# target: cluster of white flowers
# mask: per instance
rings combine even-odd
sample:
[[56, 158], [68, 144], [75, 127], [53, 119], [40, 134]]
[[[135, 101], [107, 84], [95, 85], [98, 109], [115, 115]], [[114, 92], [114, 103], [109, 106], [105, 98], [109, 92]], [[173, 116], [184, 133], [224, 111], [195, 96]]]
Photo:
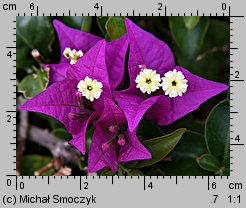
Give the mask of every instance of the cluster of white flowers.
[[182, 72], [175, 69], [171, 71], [166, 72], [162, 78], [159, 76], [161, 75], [156, 72], [156, 70], [145, 68], [144, 69], [140, 67], [141, 69], [140, 73], [136, 76], [135, 82], [137, 83], [136, 87], [140, 89], [143, 93], [146, 93], [151, 94], [149, 93], [154, 92], [157, 90], [161, 87], [165, 94], [172, 98], [179, 96], [181, 96], [185, 93], [186, 93], [188, 86], [188, 80], [185, 79], [185, 77]]
[[70, 64], [75, 64], [78, 60], [79, 58], [83, 56], [83, 52], [80, 50], [78, 51], [74, 49], [72, 50], [69, 48], [65, 48], [65, 50], [63, 52], [64, 57], [68, 59], [70, 62]]

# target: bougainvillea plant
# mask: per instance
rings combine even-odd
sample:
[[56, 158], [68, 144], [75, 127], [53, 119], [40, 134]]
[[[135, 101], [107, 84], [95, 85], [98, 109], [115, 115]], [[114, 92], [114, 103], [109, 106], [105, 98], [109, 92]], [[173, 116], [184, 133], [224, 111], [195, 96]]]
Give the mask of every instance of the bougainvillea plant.
[[[206, 146], [202, 135], [198, 134], [197, 141], [191, 139], [195, 133], [190, 131], [189, 125], [176, 124], [181, 121], [189, 122], [186, 115], [197, 110], [202, 103], [228, 89], [227, 85], [198, 76], [194, 71], [190, 72], [186, 67], [178, 65], [174, 54], [168, 44], [143, 29], [128, 18], [114, 17], [107, 19], [105, 39], [101, 37], [69, 27], [57, 20], [53, 20], [53, 24], [58, 36], [60, 48], [60, 60], [58, 64], [50, 63], [42, 63], [44, 69], [49, 75], [49, 86], [19, 107], [20, 110], [36, 112], [48, 115], [61, 122], [73, 137], [68, 143], [76, 148], [86, 161], [81, 164], [91, 173], [96, 172], [107, 175], [116, 173], [129, 175], [150, 174], [160, 174], [157, 169], [163, 170], [159, 166], [164, 163], [164, 174], [169, 174], [168, 165], [172, 171], [172, 163], [179, 165], [174, 155], [187, 150], [187, 155], [194, 150], [186, 149], [185, 144], [198, 151], [205, 146], [208, 150], [197, 154], [195, 164], [208, 174], [212, 172], [216, 174], [226, 174], [224, 170], [228, 161], [227, 157], [219, 158], [221, 154], [216, 154], [210, 140], [216, 140], [216, 131], [213, 139], [206, 137]], [[207, 120], [205, 131], [212, 132], [209, 128], [210, 120], [215, 110], [226, 106], [228, 102], [224, 101], [216, 106]], [[179, 19], [170, 19], [171, 30], [176, 42], [177, 40], [172, 24]], [[187, 27], [188, 34], [197, 29], [202, 19], [193, 28]], [[176, 127], [175, 131], [168, 130], [173, 124], [183, 128]], [[149, 172], [146, 167], [154, 167], [153, 172]], [[102, 24], [102, 19], [98, 17], [98, 25]], [[224, 139], [217, 138], [219, 143]], [[176, 46], [173, 42], [174, 48], [178, 47], [180, 43]], [[225, 131], [221, 127], [218, 131]], [[204, 173], [200, 171], [194, 175]], [[228, 115], [225, 114], [225, 123]], [[109, 27], [110, 21], [113, 25]], [[118, 29], [119, 34], [115, 35]], [[197, 142], [201, 142], [196, 146]]]

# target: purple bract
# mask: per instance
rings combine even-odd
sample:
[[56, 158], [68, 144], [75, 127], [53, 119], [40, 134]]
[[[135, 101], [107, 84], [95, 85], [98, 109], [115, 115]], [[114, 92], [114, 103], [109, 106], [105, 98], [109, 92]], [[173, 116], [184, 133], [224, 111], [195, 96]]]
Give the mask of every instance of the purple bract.
[[[227, 85], [222, 84], [207, 80], [206, 80], [191, 73], [180, 66], [175, 66], [173, 55], [169, 47], [164, 43], [151, 34], [143, 30], [128, 19], [125, 19], [126, 27], [130, 44], [130, 53], [129, 57], [128, 68], [130, 79], [130, 86], [127, 90], [114, 92], [115, 98], [121, 108], [124, 112], [128, 121], [129, 130], [132, 131], [137, 127], [139, 122], [143, 116], [149, 119], [156, 121], [160, 125], [164, 125], [169, 124], [180, 118], [199, 107], [204, 102], [210, 98], [229, 88]], [[143, 93], [136, 87], [136, 82], [135, 82], [137, 75], [141, 72], [143, 67], [154, 70], [162, 77], [164, 76], [166, 72], [174, 70], [180, 71], [188, 81], [188, 87], [186, 92], [181, 96], [173, 98], [166, 95], [161, 88], [154, 93], [149, 94]]]
[[[20, 108], [21, 110], [25, 110], [43, 113], [52, 116], [64, 124], [67, 129], [73, 136], [73, 139], [69, 142], [80, 150], [84, 154], [86, 150], [86, 130], [89, 123], [99, 117], [103, 107], [103, 101], [105, 97], [112, 97], [105, 61], [105, 50], [106, 44], [105, 40], [101, 40], [84, 55], [82, 60], [80, 58], [75, 66], [67, 70], [67, 78], [62, 81], [56, 82], [49, 87], [44, 91], [25, 103]], [[79, 81], [84, 79], [87, 76], [93, 79], [99, 81], [103, 84], [103, 91], [99, 99], [92, 102], [87, 100], [78, 93], [77, 89], [77, 85]]]
[[[130, 132], [127, 127], [127, 121], [123, 112], [112, 100], [105, 98], [104, 101], [104, 109], [102, 115], [98, 121], [94, 122], [95, 130], [92, 139], [92, 143], [90, 148], [89, 155], [88, 168], [89, 172], [94, 172], [101, 169], [105, 166], [109, 166], [113, 171], [117, 171], [118, 167], [118, 161], [123, 162], [134, 160], [140, 160], [147, 159], [151, 158], [151, 155], [145, 147], [141, 144], [136, 136], [136, 130]], [[118, 127], [116, 128], [111, 128], [113, 127]], [[115, 131], [111, 130], [115, 129]]]

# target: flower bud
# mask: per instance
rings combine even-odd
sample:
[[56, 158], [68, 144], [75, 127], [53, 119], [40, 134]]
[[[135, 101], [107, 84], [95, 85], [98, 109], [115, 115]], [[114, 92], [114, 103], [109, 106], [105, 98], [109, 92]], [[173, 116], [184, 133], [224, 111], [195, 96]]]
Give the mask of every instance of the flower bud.
[[36, 59], [40, 59], [40, 54], [38, 50], [37, 49], [33, 49], [31, 52], [31, 55]]
[[147, 66], [143, 64], [144, 65], [138, 65], [138, 67], [139, 67], [141, 71], [148, 68], [147, 67]]
[[77, 90], [75, 94], [76, 94], [76, 96], [77, 102], [80, 108], [85, 108], [84, 98], [83, 97], [81, 92]]
[[69, 119], [74, 120], [81, 119], [83, 120], [88, 119], [91, 112], [90, 111], [86, 109], [82, 109], [81, 112], [70, 112], [68, 115]]
[[69, 119], [74, 120], [76, 120], [80, 118], [80, 115], [79, 114], [74, 112], [70, 112], [68, 115]]
[[109, 128], [109, 132], [114, 133], [118, 131], [119, 130], [119, 126], [117, 125], [111, 125]]
[[120, 146], [124, 146], [126, 142], [125, 138], [123, 134], [120, 134], [118, 137], [118, 141], [117, 142]]
[[107, 151], [109, 149], [110, 145], [107, 141], [106, 143], [103, 143], [102, 148], [103, 151]]

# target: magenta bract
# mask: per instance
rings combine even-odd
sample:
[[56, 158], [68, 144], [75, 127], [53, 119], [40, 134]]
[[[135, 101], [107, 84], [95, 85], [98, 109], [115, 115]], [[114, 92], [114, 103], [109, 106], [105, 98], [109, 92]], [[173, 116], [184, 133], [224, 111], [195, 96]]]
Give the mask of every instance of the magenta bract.
[[[106, 166], [110, 166], [113, 171], [117, 171], [118, 167], [118, 161], [123, 162], [134, 160], [138, 160], [147, 159], [151, 158], [151, 155], [145, 147], [141, 144], [136, 136], [136, 131], [130, 132], [127, 128], [127, 121], [123, 112], [111, 99], [104, 98], [104, 109], [102, 115], [98, 121], [94, 122], [95, 130], [92, 139], [92, 143], [90, 148], [89, 155], [88, 168], [89, 172], [95, 172]], [[112, 132], [108, 129], [112, 126], [118, 126], [119, 128], [117, 132]]]
[[[156, 121], [160, 125], [164, 125], [169, 124], [180, 118], [199, 107], [203, 102], [229, 88], [227, 85], [222, 84], [207, 80], [206, 80], [191, 73], [187, 70], [179, 66], [175, 66], [173, 55], [169, 47], [163, 42], [154, 37], [154, 36], [143, 30], [128, 19], [125, 20], [130, 46], [130, 51], [128, 68], [130, 79], [130, 87], [126, 90], [118, 92], [119, 91], [114, 92], [115, 98], [121, 108], [124, 112], [128, 121], [129, 129], [130, 131], [134, 131], [142, 117], [144, 116], [149, 119]], [[151, 94], [147, 96], [140, 91], [136, 86], [135, 80], [140, 71], [139, 65], [146, 65], [146, 67], [157, 71], [162, 76], [170, 70], [176, 69], [182, 72], [187, 80], [189, 86], [187, 92], [181, 97], [170, 98], [162, 93], [158, 94]]]

